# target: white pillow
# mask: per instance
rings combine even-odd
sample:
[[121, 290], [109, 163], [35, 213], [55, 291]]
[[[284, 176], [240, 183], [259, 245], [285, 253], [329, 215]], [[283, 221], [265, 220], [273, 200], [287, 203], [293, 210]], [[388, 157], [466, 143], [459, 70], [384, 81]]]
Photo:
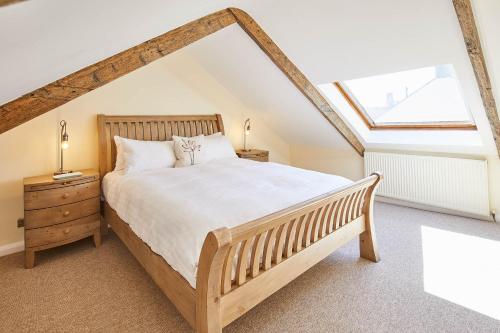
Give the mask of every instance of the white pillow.
[[235, 151], [231, 143], [228, 138], [224, 136], [221, 132], [219, 132], [205, 137], [205, 143], [204, 162], [208, 161], [232, 157], [237, 158]]
[[205, 139], [204, 135], [200, 135], [193, 137], [185, 137], [173, 136], [174, 150], [177, 160], [175, 163], [175, 167], [182, 167], [189, 166], [202, 163], [204, 160], [205, 147], [204, 140]]
[[115, 167], [115, 171], [122, 171], [125, 173], [131, 173], [145, 170], [163, 168], [170, 168], [174, 167], [176, 160], [173, 148], [173, 141], [145, 141], [123, 138], [118, 136], [114, 136], [115, 143], [117, 148], [117, 157]]

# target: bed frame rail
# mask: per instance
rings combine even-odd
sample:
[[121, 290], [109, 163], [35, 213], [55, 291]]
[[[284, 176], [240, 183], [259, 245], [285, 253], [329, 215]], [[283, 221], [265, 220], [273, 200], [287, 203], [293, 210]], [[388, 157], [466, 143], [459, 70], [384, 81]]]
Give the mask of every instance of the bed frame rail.
[[197, 279], [197, 292], [196, 327], [198, 332], [220, 332], [222, 328], [233, 321], [330, 254], [336, 249], [358, 235], [360, 236], [360, 256], [375, 262], [379, 261], [373, 223], [373, 203], [375, 190], [383, 175], [375, 173], [370, 176], [340, 190], [334, 191], [287, 209], [233, 228], [222, 228], [210, 233], [206, 239], [200, 256]]

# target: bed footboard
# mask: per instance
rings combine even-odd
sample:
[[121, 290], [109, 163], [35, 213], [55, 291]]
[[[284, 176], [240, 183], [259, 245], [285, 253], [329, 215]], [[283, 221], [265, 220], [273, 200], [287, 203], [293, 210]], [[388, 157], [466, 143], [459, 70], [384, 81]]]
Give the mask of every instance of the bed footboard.
[[222, 228], [208, 234], [200, 256], [197, 279], [196, 298], [196, 328], [198, 332], [221, 332], [222, 328], [236, 319], [320, 261], [351, 239], [359, 235], [360, 243], [360, 256], [376, 263], [379, 259], [376, 242], [373, 219], [373, 204], [376, 187], [382, 178], [381, 174], [375, 173], [370, 176], [342, 189], [321, 196], [287, 209], [233, 228]]

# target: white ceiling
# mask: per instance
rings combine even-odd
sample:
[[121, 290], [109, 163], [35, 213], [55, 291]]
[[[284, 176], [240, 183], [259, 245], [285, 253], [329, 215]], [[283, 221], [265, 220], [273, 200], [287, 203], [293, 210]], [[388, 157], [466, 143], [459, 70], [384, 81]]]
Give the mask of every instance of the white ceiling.
[[[481, 132], [482, 146], [476, 153], [485, 154], [494, 152], [493, 142], [453, 8], [451, 0], [380, 0], [376, 1], [356, 0], [314, 0], [306, 1], [274, 0], [206, 1], [154, 0], [142, 1], [126, 0], [88, 1], [66, 0], [34, 0], [0, 8], [0, 42], [4, 46], [0, 56], [0, 105], [10, 100], [81, 68], [199, 17], [232, 5], [246, 10], [262, 27], [314, 84], [318, 84], [445, 63], [453, 63], [463, 84], [466, 98]], [[287, 141], [294, 143], [306, 143], [341, 149], [350, 149], [348, 144], [322, 117], [242, 31], [235, 26], [231, 26], [181, 51], [188, 53], [249, 108], [256, 112]]]
[[198, 61], [214, 78], [239, 99], [263, 121], [269, 124], [283, 138], [291, 144], [312, 144], [327, 147], [332, 145], [348, 149], [349, 145], [341, 136], [323, 117], [316, 109], [260, 49], [256, 45], [245, 32], [236, 25], [232, 25], [182, 50]]

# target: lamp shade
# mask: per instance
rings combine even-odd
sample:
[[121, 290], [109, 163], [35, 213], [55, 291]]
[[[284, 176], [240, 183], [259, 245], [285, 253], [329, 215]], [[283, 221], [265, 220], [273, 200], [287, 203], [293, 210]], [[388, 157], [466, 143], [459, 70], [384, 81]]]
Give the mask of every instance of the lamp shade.
[[251, 128], [250, 123], [250, 119], [246, 119], [245, 122], [244, 126], [245, 134], [245, 135], [249, 135], [250, 133]]
[[65, 150], [69, 148], [69, 143], [68, 136], [66, 133], [61, 139], [61, 149]]
[[247, 143], [247, 137], [250, 133], [251, 126], [250, 125], [250, 119], [246, 119], [244, 123], [244, 146], [243, 150], [246, 151], [247, 149], [246, 145]]
[[61, 130], [61, 134], [60, 138], [61, 142], [61, 149], [66, 150], [69, 146], [69, 137], [67, 133], [67, 127], [66, 129], [67, 124], [65, 120], [63, 120], [60, 122]]

